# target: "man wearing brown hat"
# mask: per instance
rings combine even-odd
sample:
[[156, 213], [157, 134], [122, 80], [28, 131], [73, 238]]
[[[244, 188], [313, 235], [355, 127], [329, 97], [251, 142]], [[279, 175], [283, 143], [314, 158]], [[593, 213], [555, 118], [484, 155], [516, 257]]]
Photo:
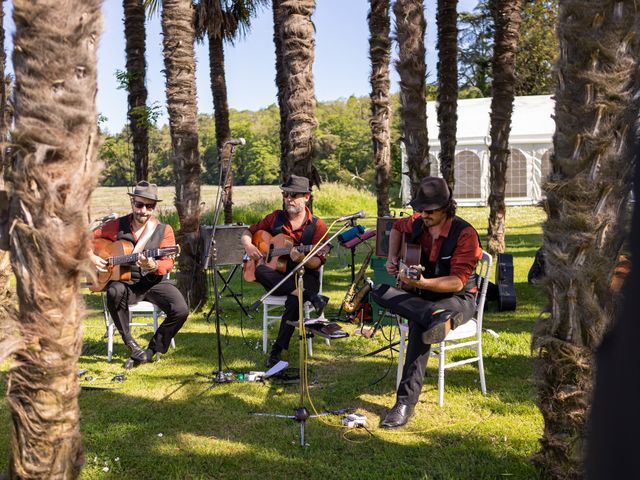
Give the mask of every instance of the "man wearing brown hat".
[[[131, 281], [110, 281], [106, 288], [107, 306], [115, 325], [131, 353], [130, 357], [125, 364], [125, 368], [130, 368], [150, 361], [155, 353], [166, 353], [171, 341], [187, 319], [188, 307], [179, 290], [164, 278], [173, 268], [174, 261], [172, 256], [163, 256], [156, 258], [148, 258], [139, 252], [137, 264], [131, 267]], [[132, 213], [107, 222], [93, 232], [94, 239], [103, 238], [113, 241], [123, 240], [131, 242], [134, 246], [134, 252], [163, 248], [175, 245], [175, 236], [171, 226], [160, 222], [152, 215], [158, 202], [157, 185], [142, 181], [136, 184], [132, 193], [127, 193], [131, 198]], [[144, 300], [150, 301], [156, 305], [166, 314], [166, 318], [158, 328], [146, 349], [142, 348], [131, 335], [129, 323], [129, 306]], [[107, 272], [107, 261], [91, 251], [91, 258], [98, 272]]]
[[[282, 233], [291, 237], [295, 246], [317, 244], [327, 231], [327, 226], [323, 220], [311, 214], [307, 206], [311, 193], [309, 181], [306, 177], [292, 175], [281, 187], [285, 209], [276, 210], [257, 223], [250, 226], [242, 233], [241, 242], [248, 256], [253, 260], [259, 260], [263, 256], [261, 252], [252, 242], [253, 234], [260, 230], [266, 231], [274, 236]], [[269, 369], [280, 360], [282, 350], [288, 349], [291, 337], [295, 328], [288, 323], [298, 321], [298, 299], [294, 274], [273, 293], [277, 295], [286, 295], [287, 297], [277, 338], [273, 345], [266, 364]], [[317, 270], [325, 261], [325, 257], [319, 254], [305, 264], [303, 299], [312, 303], [319, 315], [328, 301], [328, 297], [319, 295], [319, 275]], [[265, 265], [258, 265], [255, 272], [256, 280], [268, 290], [272, 288], [306, 256], [294, 247], [290, 253], [285, 273], [279, 272]]]
[[[387, 285], [377, 285], [372, 294], [376, 303], [407, 319], [409, 327], [407, 352], [401, 381], [398, 387], [396, 402], [381, 423], [382, 428], [399, 428], [407, 423], [417, 403], [422, 387], [431, 345], [442, 342], [450, 330], [469, 320], [473, 316], [475, 305], [475, 268], [482, 255], [478, 233], [470, 224], [455, 215], [456, 203], [446, 182], [439, 177], [426, 177], [422, 181], [415, 197], [410, 203], [415, 212], [412, 216], [398, 220], [391, 231], [386, 269], [389, 274], [398, 275], [399, 281], [413, 291], [407, 291]], [[399, 271], [399, 254], [403, 235], [409, 242], [420, 245], [420, 264], [424, 269], [417, 279], [412, 279], [404, 268]]]

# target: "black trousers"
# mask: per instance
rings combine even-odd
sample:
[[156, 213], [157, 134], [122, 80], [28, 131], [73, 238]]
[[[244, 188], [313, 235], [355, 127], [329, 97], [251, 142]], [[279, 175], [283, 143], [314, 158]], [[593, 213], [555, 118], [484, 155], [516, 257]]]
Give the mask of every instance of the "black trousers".
[[186, 321], [189, 313], [187, 305], [181, 293], [173, 284], [166, 282], [161, 282], [154, 284], [142, 282], [130, 284], [117, 281], [109, 283], [106, 293], [107, 297], [107, 306], [115, 325], [126, 344], [133, 339], [129, 325], [129, 306], [144, 300], [155, 303], [167, 316], [158, 328], [150, 342], [148, 348], [159, 353], [166, 353], [170, 345], [171, 341]]
[[[299, 308], [298, 297], [290, 294], [296, 289], [296, 274], [294, 274], [272, 293], [275, 295], [287, 295], [278, 335], [273, 345], [273, 349], [278, 352], [289, 347], [290, 340], [296, 328], [287, 324], [287, 321], [297, 321]], [[274, 270], [264, 265], [259, 265], [256, 269], [255, 273], [257, 281], [268, 291], [284, 278], [285, 274]], [[303, 300], [307, 301], [319, 292], [319, 280], [317, 272], [306, 269], [303, 278]]]
[[[375, 286], [372, 292], [372, 297], [377, 304], [407, 319], [409, 328], [406, 355], [402, 377], [397, 392], [397, 402], [406, 405], [416, 405], [424, 382], [427, 362], [430, 353], [431, 345], [422, 343], [422, 333], [432, 325], [432, 314], [439, 309], [444, 309], [464, 314], [461, 324], [472, 318], [475, 310], [475, 295], [471, 293], [456, 294], [443, 298], [441, 294], [431, 294], [427, 291], [421, 291], [420, 295], [382, 284]], [[460, 324], [456, 324], [452, 328], [456, 328]]]

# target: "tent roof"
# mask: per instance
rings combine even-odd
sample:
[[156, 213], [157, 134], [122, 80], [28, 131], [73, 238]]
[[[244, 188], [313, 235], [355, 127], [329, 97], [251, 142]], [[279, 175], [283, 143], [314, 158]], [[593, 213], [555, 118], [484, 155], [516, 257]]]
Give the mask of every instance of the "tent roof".
[[[538, 96], [523, 96], [515, 97], [511, 131], [509, 140], [511, 144], [534, 143], [552, 143], [552, 137], [555, 130], [555, 123], [552, 117], [554, 110], [554, 101], [548, 94]], [[457, 144], [461, 146], [472, 145], [489, 145], [491, 98], [466, 99], [458, 100]], [[439, 148], [436, 101], [427, 102], [427, 124], [430, 147]]]

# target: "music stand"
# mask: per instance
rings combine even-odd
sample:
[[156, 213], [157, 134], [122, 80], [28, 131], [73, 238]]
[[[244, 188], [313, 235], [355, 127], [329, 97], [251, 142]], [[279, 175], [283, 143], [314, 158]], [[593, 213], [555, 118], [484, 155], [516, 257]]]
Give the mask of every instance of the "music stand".
[[230, 143], [230, 151], [228, 165], [223, 180], [222, 175], [222, 165], [220, 165], [220, 179], [216, 196], [216, 207], [214, 212], [213, 227], [209, 248], [204, 263], [204, 270], [208, 268], [212, 259], [214, 273], [213, 277], [214, 293], [214, 304], [210, 313], [215, 310], [215, 324], [217, 344], [217, 350], [218, 370], [213, 372], [212, 382], [217, 383], [227, 383], [232, 381], [231, 376], [226, 375], [222, 368], [222, 348], [220, 328], [220, 317], [218, 281], [218, 273], [217, 256], [215, 240], [217, 225], [222, 203], [223, 196], [221, 193], [226, 185], [231, 169], [233, 153], [236, 146], [234, 143]]
[[297, 280], [298, 302], [299, 358], [299, 384], [300, 402], [298, 407], [294, 409], [294, 415], [289, 415], [270, 413], [253, 413], [253, 415], [260, 416], [269, 416], [294, 420], [300, 423], [300, 446], [305, 448], [305, 423], [307, 419], [323, 415], [319, 414], [311, 415], [305, 405], [304, 398], [306, 382], [306, 370], [305, 355], [306, 349], [304, 331], [305, 331], [304, 316], [303, 284], [304, 266], [310, 259], [315, 257], [322, 250], [350, 224], [346, 222], [335, 234], [315, 248], [290, 272], [283, 277], [280, 281], [250, 306], [249, 311], [255, 311], [263, 302], [270, 295], [295, 273], [298, 277]]

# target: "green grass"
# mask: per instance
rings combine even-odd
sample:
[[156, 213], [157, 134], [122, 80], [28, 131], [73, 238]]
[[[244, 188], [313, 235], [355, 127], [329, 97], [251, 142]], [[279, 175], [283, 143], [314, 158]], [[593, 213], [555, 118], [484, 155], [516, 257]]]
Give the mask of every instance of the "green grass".
[[[394, 402], [396, 357], [383, 354], [373, 357], [360, 356], [388, 343], [379, 332], [372, 340], [353, 336], [327, 345], [316, 338], [309, 364], [312, 401], [318, 410], [354, 407], [367, 416], [371, 432], [347, 432], [339, 426], [339, 417], [330, 416], [308, 421], [306, 435], [307, 449], [298, 447], [299, 426], [291, 420], [251, 416], [251, 412], [291, 413], [300, 402], [297, 384], [239, 382], [218, 386], [195, 373], [210, 374], [217, 366], [213, 323], [205, 321], [203, 313], [193, 313], [176, 339], [177, 348], [162, 357], [162, 361], [124, 372], [122, 368], [127, 352], [118, 337], [113, 362], [107, 364], [100, 296], [85, 295], [89, 310], [84, 329], [85, 346], [79, 365], [96, 379], [81, 384], [114, 388], [102, 391], [83, 390], [80, 397], [86, 464], [81, 478], [153, 479], [326, 478], [380, 479], [391, 478], [452, 479], [538, 478], [527, 458], [537, 450], [543, 422], [534, 402], [534, 390], [531, 378], [530, 332], [545, 299], [538, 287], [526, 284], [526, 274], [541, 240], [542, 211], [534, 207], [513, 207], [508, 210], [507, 251], [514, 254], [518, 309], [514, 312], [487, 311], [484, 325], [500, 334], [499, 338], [484, 335], [485, 364], [488, 394], [480, 394], [477, 367], [468, 365], [447, 371], [444, 409], [437, 406], [436, 360], [430, 360], [425, 387], [411, 423], [404, 429], [390, 432], [376, 428], [380, 419]], [[224, 369], [238, 371], [263, 370], [264, 355], [259, 344], [261, 337], [261, 314], [254, 319], [242, 318], [239, 307], [227, 296], [222, 302]], [[375, 200], [371, 194], [327, 184], [315, 196], [317, 214], [333, 218], [362, 209], [375, 212]], [[244, 187], [233, 190], [238, 221], [253, 221], [279, 204], [277, 187]], [[334, 250], [326, 267], [324, 289], [331, 299], [328, 314], [335, 313], [351, 280], [347, 252]], [[0, 409], [0, 437], [0, 473], [8, 468], [10, 419], [5, 402]], [[488, 213], [486, 208], [461, 208], [458, 213], [477, 227], [482, 237], [485, 233]], [[257, 284], [243, 284], [244, 304], [249, 306], [264, 292]], [[99, 189], [94, 200], [112, 198], [124, 196], [118, 189]], [[134, 329], [134, 335], [144, 342], [151, 338], [150, 330]], [[295, 341], [287, 357], [297, 366], [298, 350]], [[110, 380], [119, 372], [128, 378], [121, 384]], [[238, 277], [233, 282], [235, 291], [242, 290]], [[363, 224], [373, 226], [376, 219], [368, 217]], [[359, 248], [357, 266], [365, 253]], [[356, 326], [343, 324], [351, 334]], [[273, 326], [269, 335], [272, 340], [277, 332]], [[4, 375], [0, 384], [6, 390]], [[383, 333], [391, 336], [390, 326]]]

